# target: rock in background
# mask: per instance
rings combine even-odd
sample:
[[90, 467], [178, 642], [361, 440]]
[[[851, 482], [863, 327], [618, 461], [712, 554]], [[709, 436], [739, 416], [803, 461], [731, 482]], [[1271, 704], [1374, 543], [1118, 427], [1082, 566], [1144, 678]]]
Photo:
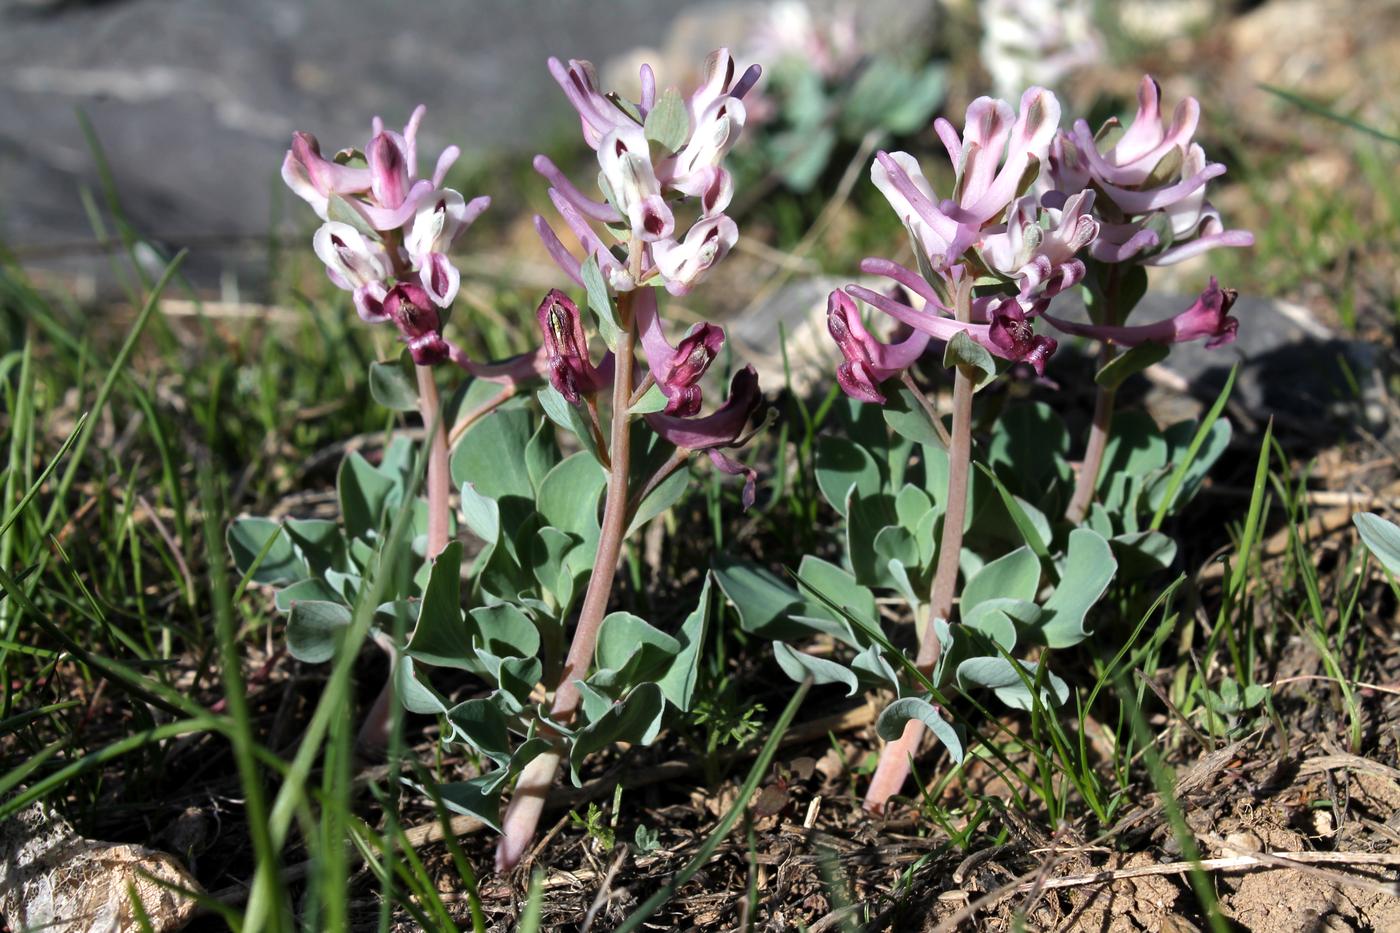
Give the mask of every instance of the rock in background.
[[[211, 237], [259, 237], [273, 228], [275, 198], [288, 201], [277, 174], [293, 128], [311, 130], [331, 149], [365, 141], [374, 113], [399, 126], [418, 102], [428, 104], [423, 148], [432, 154], [454, 141], [473, 154], [529, 148], [571, 127], [568, 104], [544, 67], [548, 54], [602, 61], [666, 33], [685, 0], [610, 0], [605, 4], [529, 0], [417, 0], [405, 4], [376, 0], [245, 0], [241, 2], [136, 0], [82, 3], [53, 0], [0, 0], [0, 242], [27, 251], [90, 241], [94, 237], [80, 198], [80, 188], [98, 188], [98, 172], [75, 112], [87, 114], [104, 148], [123, 204], [136, 229], [173, 244], [208, 242]], [[94, 272], [106, 264], [102, 256], [73, 257], [70, 249], [43, 251]], [[209, 249], [190, 257], [195, 278], [211, 282]]]

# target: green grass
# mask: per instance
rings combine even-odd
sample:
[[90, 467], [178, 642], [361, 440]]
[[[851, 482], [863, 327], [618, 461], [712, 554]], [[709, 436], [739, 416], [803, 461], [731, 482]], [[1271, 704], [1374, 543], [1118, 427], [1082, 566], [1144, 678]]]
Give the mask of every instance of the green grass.
[[[418, 756], [397, 720], [390, 771], [358, 784], [351, 710], [362, 700], [356, 680], [377, 594], [364, 595], [336, 661], [269, 692], [259, 678], [281, 628], [261, 589], [230, 574], [222, 531], [236, 513], [266, 511], [293, 494], [329, 490], [340, 441], [389, 431], [396, 420], [371, 403], [363, 377], [369, 361], [389, 355], [389, 339], [360, 326], [340, 294], [297, 288], [318, 275], [302, 251], [269, 249], [271, 302], [299, 312], [292, 321], [167, 318], [156, 299], [188, 292], [176, 256], [158, 282], [116, 258], [134, 314], [94, 311], [35, 289], [13, 258], [0, 255], [0, 397], [4, 397], [0, 515], [0, 819], [40, 799], [92, 836], [147, 842], [185, 807], [214, 795], [229, 815], [199, 874], [225, 888], [203, 902], [207, 913], [238, 930], [344, 929], [368, 916], [352, 902], [366, 899], [378, 930], [403, 920], [431, 929], [539, 928], [548, 914], [542, 874], [535, 874], [510, 925], [483, 910], [486, 845], [450, 835], [441, 850], [415, 851], [405, 828], [410, 812], [448, 823], [445, 807], [401, 788], [400, 774], [442, 778], [444, 746]], [[1226, 568], [1218, 584], [1198, 584], [1199, 563], [1118, 598], [1099, 623], [1106, 635], [1056, 659], [1073, 692], [1066, 707], [1001, 716], [971, 697], [960, 703], [974, 760], [1005, 782], [1006, 793], [963, 792], [969, 773], [929, 755], [915, 801], [919, 831], [938, 846], [902, 873], [887, 902], [866, 904], [837, 927], [854, 929], [916, 903], [943, 853], [971, 853], [1012, 839], [1010, 816], [1101, 841], [1150, 788], [1171, 802], [1172, 767], [1271, 722], [1276, 742], [1291, 741], [1285, 718], [1316, 702], [1342, 723], [1351, 750], [1364, 752], [1375, 712], [1356, 685], [1371, 675], [1367, 600], [1376, 598], [1359, 549], [1346, 547], [1327, 565], [1306, 534], [1308, 475], [1268, 429], [1240, 454], [1249, 502], [1224, 514], [1193, 505], [1182, 528], [1203, 541], [1187, 551], [1198, 562], [1220, 545]], [[1400, 196], [1389, 148], [1363, 140], [1348, 147], [1377, 206], [1365, 212], [1323, 188], [1301, 190], [1265, 219], [1254, 255], [1221, 257], [1221, 278], [1245, 290], [1277, 295], [1345, 271], [1353, 249], [1390, 259], [1400, 255]], [[828, 386], [810, 398], [785, 391], [779, 420], [763, 442], [771, 493], [754, 515], [738, 519], [732, 485], [702, 483], [686, 507], [727, 548], [757, 547], [778, 566], [833, 549], [833, 524], [814, 483], [814, 442], [828, 424], [837, 390]], [[724, 750], [760, 749], [737, 798], [744, 801], [765, 777], [786, 725], [814, 712], [765, 681], [764, 643], [741, 634], [725, 609], [702, 677], [700, 706], [710, 711], [684, 753], [702, 756], [711, 788], [727, 778]], [[681, 870], [656, 881], [626, 929], [663, 914], [683, 884], [714, 857], [747, 859], [749, 903], [758, 899], [756, 844], [715, 855], [746, 811], [734, 805], [702, 837]], [[480, 354], [503, 357], [528, 345], [530, 297], [498, 282], [484, 287], [499, 316], [459, 312], [453, 325]], [[828, 269], [847, 271], [899, 232], [887, 209], [861, 184], [852, 203], [864, 220], [845, 240], [819, 244], [811, 255]], [[1259, 704], [1227, 702], [1269, 684], [1292, 638], [1310, 645], [1326, 685], [1300, 693], [1270, 687]], [[791, 247], [824, 204], [819, 197], [772, 198], [752, 220]], [[1273, 178], [1294, 152], [1240, 160], [1238, 176], [1254, 201], [1276, 201]], [[140, 243], [110, 182], [88, 201], [101, 236], [110, 227], [130, 249]], [[834, 860], [821, 866], [832, 903], [857, 903]], [[1344, 292], [1340, 315], [1364, 302], [1400, 313], [1400, 298], [1383, 291], [1370, 297]], [[1213, 885], [1198, 872], [1190, 880], [1202, 917], [1217, 918]], [[1292, 527], [1283, 553], [1264, 554], [1267, 531]], [[1193, 858], [1179, 809], [1168, 802], [1168, 822]], [[487, 188], [493, 169], [477, 167], [463, 186]], [[406, 547], [402, 514], [383, 546]], [[442, 895], [442, 877], [465, 896], [465, 910]], [[292, 723], [277, 731], [279, 702], [290, 703]], [[704, 541], [690, 543], [683, 557], [709, 552]]]

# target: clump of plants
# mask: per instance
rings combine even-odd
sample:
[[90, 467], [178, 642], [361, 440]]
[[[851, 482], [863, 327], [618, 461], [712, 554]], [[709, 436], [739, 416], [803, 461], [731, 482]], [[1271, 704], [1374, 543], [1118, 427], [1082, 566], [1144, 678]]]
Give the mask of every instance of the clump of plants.
[[[753, 368], [733, 369], [718, 401], [705, 380], [725, 345], [724, 328], [706, 321], [681, 332], [666, 317], [666, 297], [687, 295], [735, 247], [739, 226], [726, 212], [735, 189], [724, 159], [746, 123], [745, 99], [761, 75], [720, 49], [708, 58], [700, 85], [685, 95], [642, 67], [638, 101], [603, 91], [589, 62], [548, 62], [598, 160], [596, 193], [541, 156], [534, 159], [557, 215], [534, 223], [562, 278], [538, 303], [539, 350], [505, 361], [473, 361], [449, 335], [460, 275], [448, 252], [489, 203], [443, 186], [455, 147], [420, 177], [416, 138], [422, 107], [399, 133], [375, 121], [366, 147], [324, 154], [314, 136], [296, 133], [282, 175], [322, 220], [312, 246], [364, 322], [395, 327], [404, 353], [372, 365], [367, 378], [380, 405], [420, 416], [423, 440], [395, 439], [376, 464], [354, 452], [339, 467], [339, 521], [240, 519], [228, 533], [236, 563], [255, 580], [276, 587], [291, 653], [312, 664], [357, 647], [363, 629], [392, 657], [390, 683], [360, 727], [363, 747], [385, 746], [395, 708], [434, 716], [481, 766], [470, 779], [429, 787], [435, 798], [500, 830], [497, 868], [510, 869], [526, 854], [560, 770], [577, 783], [586, 758], [619, 742], [648, 745], [671, 723], [697, 724], [696, 679], [712, 608], [708, 574], [693, 609], [673, 632], [611, 605], [623, 543], [685, 496], [698, 455], [743, 482], [742, 505], [755, 503], [757, 470], [735, 455], [762, 425], [764, 402]], [[961, 134], [944, 119], [934, 125], [956, 172], [949, 198], [939, 197], [908, 153], [879, 153], [871, 177], [908, 228], [918, 268], [872, 257], [861, 270], [890, 281], [886, 291], [855, 284], [830, 294], [827, 323], [839, 351], [843, 431], [821, 439], [815, 460], [820, 490], [841, 520], [845, 552], [839, 563], [805, 557], [792, 584], [760, 567], [718, 558], [713, 571], [745, 629], [773, 640], [776, 663], [797, 680], [894, 692], [877, 725], [887, 744], [865, 800], [877, 811], [900, 789], [926, 731], [960, 757], [965, 739], [946, 718], [952, 691], [988, 690], [1014, 708], [1063, 702], [1069, 689], [1046, 659], [1090, 634], [1090, 611], [1112, 581], [1167, 566], [1175, 552], [1161, 522], [1188, 499], [1229, 436], [1224, 420], [1159, 430], [1141, 414], [1114, 414], [1114, 387], [1185, 339], [1230, 340], [1232, 294], [1213, 283], [1190, 308], [1164, 323], [1130, 326], [1127, 318], [1147, 287], [1144, 266], [1176, 261], [1216, 245], [1245, 245], [1248, 234], [1224, 230], [1203, 189], [1220, 172], [1192, 141], [1198, 108], [1189, 100], [1165, 123], [1149, 78], [1132, 126], [1061, 130], [1058, 100], [1040, 87], [1026, 91], [1018, 107], [982, 97], [969, 107]], [[976, 394], [1021, 370], [1040, 375], [1058, 344], [1045, 328], [1100, 341], [1099, 404], [1077, 475], [1068, 432], [1050, 405], [978, 406]], [[875, 611], [877, 594], [895, 593], [920, 631], [911, 657]], [[481, 684], [469, 699], [452, 703], [434, 682], [442, 668], [465, 672]], [[952, 371], [951, 417], [920, 378], [921, 364]], [[861, 316], [860, 301], [897, 320], [900, 333], [887, 344]], [[1086, 294], [1087, 324], [1051, 312], [1073, 288]], [[799, 644], [819, 634], [839, 648], [819, 657]]]

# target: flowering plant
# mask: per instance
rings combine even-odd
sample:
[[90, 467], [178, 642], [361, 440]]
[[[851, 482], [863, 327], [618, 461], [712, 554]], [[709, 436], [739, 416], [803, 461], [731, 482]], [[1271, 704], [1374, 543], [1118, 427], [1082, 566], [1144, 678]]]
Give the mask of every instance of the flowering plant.
[[[347, 291], [364, 322], [393, 324], [407, 350], [401, 359], [373, 364], [369, 380], [377, 400], [396, 411], [418, 410], [426, 432], [426, 501], [415, 499], [410, 444], [397, 439], [378, 466], [353, 453], [340, 469], [342, 523], [245, 519], [234, 524], [229, 539], [237, 562], [280, 590], [291, 651], [305, 661], [324, 661], [336, 652], [356, 601], [381, 592], [375, 636], [394, 657], [393, 690], [407, 711], [439, 715], [452, 739], [466, 743], [490, 766], [473, 778], [434, 789], [448, 805], [502, 829], [498, 866], [513, 867], [533, 838], [546, 796], [565, 760], [576, 782], [582, 757], [619, 740], [644, 744], [689, 707], [708, 616], [708, 582], [680, 631], [668, 634], [629, 612], [607, 612], [621, 549], [627, 536], [669, 508], [686, 491], [692, 454], [703, 452], [720, 471], [744, 477], [743, 503], [754, 502], [756, 473], [732, 454], [751, 437], [764, 403], [752, 368], [733, 371], [728, 397], [705, 414], [703, 378], [721, 354], [724, 329], [702, 322], [678, 337], [668, 331], [659, 294], [685, 295], [732, 250], [739, 228], [725, 213], [734, 189], [723, 159], [745, 125], [744, 97], [760, 76], [757, 65], [739, 74], [728, 50], [710, 55], [701, 84], [686, 97], [673, 88], [660, 93], [650, 67], [642, 66], [640, 101], [602, 92], [589, 62], [549, 60], [549, 69], [579, 115], [582, 133], [599, 160], [598, 197], [588, 195], [543, 155], [534, 160], [572, 249], [544, 216], [534, 220], [544, 245], [584, 301], [552, 288], [537, 305], [540, 349], [496, 364], [474, 361], [444, 332], [461, 277], [447, 253], [489, 199], [467, 200], [443, 184], [456, 148], [445, 151], [430, 178], [417, 177], [416, 142], [422, 107], [399, 134], [375, 121], [369, 146], [324, 157], [315, 138], [298, 132], [284, 163], [283, 178], [325, 221], [312, 240], [333, 284]], [[433, 684], [433, 668], [461, 669], [487, 683], [487, 693], [453, 703]], [[470, 568], [472, 608], [464, 613], [461, 580], [466, 553], [454, 530], [451, 488], [459, 490], [461, 522], [482, 545]], [[419, 533], [413, 555], [391, 559], [383, 545], [395, 515], [405, 510]], [[472, 379], [441, 404], [435, 372], [444, 363]], [[384, 735], [390, 703], [386, 692], [361, 733], [367, 744]], [[594, 354], [581, 305], [589, 310], [606, 353]], [[499, 798], [514, 779], [514, 794], [504, 814]]]
[[[817, 632], [834, 637], [854, 652], [848, 664], [778, 645], [779, 660], [793, 677], [894, 689], [897, 698], [881, 715], [877, 731], [888, 740], [865, 802], [878, 812], [904, 784], [911, 758], [928, 729], [960, 760], [963, 738], [947, 720], [946, 689], [990, 688], [1003, 702], [1023, 708], [1064, 701], [1068, 687], [1045, 667], [1045, 650], [1069, 648], [1088, 636], [1087, 615], [1116, 575], [1130, 578], [1170, 565], [1176, 545], [1158, 530], [1166, 513], [1186, 502], [1229, 438], [1228, 421], [1176, 425], [1164, 432], [1140, 415], [1112, 420], [1111, 395], [1123, 378], [1162, 355], [1169, 343], [1203, 338], [1213, 347], [1232, 340], [1237, 324], [1227, 315], [1235, 294], [1212, 283], [1184, 313], [1156, 324], [1127, 326], [1124, 319], [1145, 288], [1141, 265], [1170, 263], [1219, 245], [1248, 245], [1248, 233], [1224, 230], [1202, 187], [1220, 172], [1191, 140], [1199, 110], [1192, 100], [1183, 105], [1169, 128], [1161, 124], [1155, 83], [1146, 79], [1134, 127], [1103, 152], [1081, 121], [1072, 134], [1059, 130], [1060, 103], [1041, 87], [1025, 91], [1018, 106], [984, 97], [970, 104], [961, 133], [941, 118], [933, 125], [955, 171], [950, 196], [937, 195], [913, 155], [879, 152], [870, 176], [908, 230], [918, 270], [881, 258], [866, 259], [860, 270], [889, 281], [887, 290], [854, 283], [829, 295], [826, 324], [841, 357], [835, 376], [852, 404], [839, 418], [844, 433], [826, 437], [816, 449], [817, 484], [846, 525], [846, 555], [841, 567], [808, 557], [798, 571], [798, 588], [742, 564], [722, 566], [719, 581], [754, 630], [774, 629], [786, 640]], [[990, 422], [984, 462], [972, 472], [973, 396], [1016, 365], [1040, 378], [1059, 343], [1051, 330], [1104, 342], [1103, 367], [1097, 379], [1100, 402], [1077, 482], [1069, 461], [1069, 434], [1049, 405], [1011, 406]], [[881, 631], [874, 592], [893, 589], [919, 624], [919, 648], [911, 662]], [[947, 428], [913, 373], [916, 366], [941, 346], [943, 366], [953, 370], [952, 421]], [[1076, 286], [1087, 293], [1092, 322], [1075, 323], [1053, 308]], [[886, 343], [860, 318], [859, 301], [896, 320], [899, 332]], [[1149, 349], [1111, 364], [1116, 345]], [[884, 419], [870, 417], [857, 403], [884, 406]], [[1040, 652], [1036, 662], [1012, 657], [1028, 648]], [[1100, 485], [1104, 459], [1114, 468]]]

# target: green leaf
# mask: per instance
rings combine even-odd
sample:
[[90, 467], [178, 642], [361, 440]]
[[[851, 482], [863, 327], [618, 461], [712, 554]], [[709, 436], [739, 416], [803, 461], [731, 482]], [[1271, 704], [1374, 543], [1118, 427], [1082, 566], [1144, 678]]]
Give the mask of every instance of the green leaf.
[[566, 559], [568, 554], [576, 545], [579, 539], [575, 536], [555, 528], [546, 526], [537, 531], [528, 551], [530, 569], [543, 591], [551, 593], [561, 614], [571, 605], [574, 592], [574, 574], [567, 568]]
[[587, 295], [587, 303], [594, 315], [600, 334], [609, 348], [616, 350], [618, 338], [622, 330], [621, 325], [616, 315], [616, 309], [610, 296], [607, 285], [595, 255], [590, 254], [581, 265], [581, 275]]
[[562, 459], [556, 442], [553, 429], [548, 421], [542, 421], [537, 427], [526, 446], [525, 455], [526, 471], [531, 485], [537, 492], [545, 476]]
[[497, 704], [486, 698], [468, 699], [447, 711], [446, 717], [453, 730], [453, 737], [463, 741], [476, 751], [487, 756], [499, 765], [507, 765], [511, 758], [510, 739], [505, 716]]
[[588, 755], [621, 741], [648, 746], [654, 740], [661, 727], [667, 700], [656, 683], [645, 683], [635, 688], [623, 699], [614, 703], [606, 713], [583, 728], [575, 735], [569, 755], [571, 777], [575, 786], [582, 786], [578, 770]]
[[311, 600], [338, 602], [343, 602], [342, 596], [325, 581], [319, 578], [311, 578], [297, 582], [280, 590], [275, 594], [274, 603], [278, 611], [289, 612], [296, 601]]
[[881, 491], [882, 481], [877, 462], [866, 449], [842, 437], [827, 435], [818, 439], [815, 451], [815, 471], [818, 487], [829, 504], [841, 515], [846, 516], [848, 495], [853, 487], [865, 498], [873, 497]]
[[353, 538], [368, 538], [381, 524], [396, 486], [395, 481], [376, 470], [359, 452], [351, 452], [342, 462], [337, 479], [337, 485], [343, 520], [348, 535]]
[[1061, 418], [1045, 403], [1010, 405], [993, 427], [987, 454], [987, 465], [1005, 484], [1010, 491], [1034, 502], [1041, 501], [1045, 492], [1057, 481], [1067, 484], [1072, 476], [1065, 458], [1070, 448], [1070, 435]]
[[822, 623], [831, 622], [839, 624], [847, 633], [837, 637], [857, 647], [868, 645], [868, 640], [851, 629], [840, 615], [827, 608], [823, 599], [839, 607], [845, 612], [870, 625], [876, 625], [878, 621], [875, 597], [871, 590], [857, 583], [854, 576], [844, 569], [813, 555], [805, 555], [799, 567], [798, 578], [802, 587], [820, 597], [816, 601], [806, 600], [798, 618]]
[[983, 387], [996, 376], [996, 364], [990, 352], [974, 340], [964, 331], [959, 331], [946, 345], [943, 361], [944, 368], [957, 367], [964, 375], [972, 381], [974, 391]]
[[1353, 515], [1353, 522], [1365, 546], [1370, 552], [1390, 574], [1400, 576], [1400, 528], [1376, 514], [1367, 512], [1360, 512]]
[[[1118, 322], [1125, 322], [1132, 311], [1146, 294], [1148, 287], [1148, 277], [1145, 267], [1134, 264], [1126, 268], [1118, 267], [1120, 274], [1115, 312], [1118, 316]], [[1154, 216], [1166, 222], [1164, 231], [1160, 231], [1159, 251], [1168, 248], [1172, 237], [1171, 218], [1163, 212]]]
[[518, 497], [525, 500], [534, 500], [534, 490], [525, 466], [527, 450], [534, 432], [531, 413], [525, 408], [495, 409], [481, 418], [468, 429], [452, 454], [450, 470], [453, 483], [459, 487], [469, 481], [480, 495], [497, 500], [507, 497]]
[[[1171, 474], [1154, 483], [1149, 491], [1148, 505], [1167, 514], [1173, 514], [1191, 500], [1199, 489], [1209, 471], [1228, 448], [1232, 435], [1232, 426], [1227, 418], [1221, 417], [1210, 424], [1209, 428], [1202, 436], [1193, 422], [1185, 422], [1171, 426], [1162, 436], [1172, 449], [1175, 466]], [[1176, 495], [1168, 503], [1167, 492], [1179, 474], [1180, 478]]]
[[[1177, 465], [1161, 494], [1154, 490], [1152, 498], [1154, 513], [1150, 528], [1157, 531], [1166, 516], [1178, 503], [1178, 499], [1183, 502], [1190, 498], [1185, 491], [1199, 484], [1209, 467], [1228, 444], [1230, 433], [1229, 421], [1220, 417], [1231, 393], [1239, 368], [1238, 362], [1232, 368], [1220, 393], [1195, 432], [1183, 456], [1173, 458]], [[1200, 459], [1205, 466], [1196, 466], [1198, 455], [1204, 446], [1207, 452]], [[1222, 422], [1225, 426], [1218, 431], [1216, 426]]]
[[394, 667], [394, 680], [396, 696], [407, 711], [425, 715], [445, 715], [448, 708], [444, 699], [428, 682], [425, 675], [420, 674], [413, 658], [405, 654]]
[[795, 640], [820, 632], [831, 634], [844, 633], [844, 626], [805, 618], [794, 618], [792, 614], [808, 612], [810, 608], [797, 590], [771, 572], [751, 563], [716, 554], [712, 559], [712, 569], [722, 591], [737, 611], [743, 631], [774, 640]]
[[501, 786], [509, 775], [505, 769], [498, 769], [465, 781], [437, 784], [433, 784], [433, 793], [448, 810], [478, 819], [497, 833], [501, 833], [500, 816]]
[[599, 531], [599, 501], [606, 485], [607, 476], [588, 453], [579, 452], [563, 460], [550, 471], [541, 483], [536, 506], [548, 525], [578, 536], [584, 542], [596, 541]]
[[776, 170], [786, 186], [793, 191], [804, 192], [811, 190], [827, 167], [838, 140], [836, 131], [828, 126], [818, 126], [811, 128], [800, 128], [774, 134], [769, 141]]
[[962, 616], [961, 627], [981, 632], [1007, 651], [1013, 650], [1018, 640], [1018, 629], [1030, 629], [1041, 616], [1041, 608], [1030, 602], [1008, 598], [994, 598], [982, 602]]
[[462, 613], [460, 593], [462, 546], [461, 541], [452, 541], [432, 562], [429, 579], [419, 606], [417, 622], [406, 649], [409, 655], [426, 664], [471, 670], [474, 654], [470, 640], [470, 634]]
[[981, 603], [989, 599], [1000, 598], [1016, 599], [1025, 602], [1034, 602], [1038, 590], [1041, 573], [1041, 562], [1031, 548], [1023, 546], [987, 564], [966, 583], [961, 596], [960, 607], [964, 619]]
[[948, 749], [951, 759], [960, 764], [964, 755], [962, 743], [953, 726], [941, 717], [937, 708], [924, 699], [916, 697], [905, 697], [892, 702], [882, 712], [877, 720], [876, 731], [885, 741], [894, 741], [902, 735], [906, 724], [912, 720], [920, 721], [933, 732], [934, 736]]
[[[967, 659], [958, 665], [956, 675], [961, 689], [977, 686], [991, 689], [1000, 700], [1010, 707], [1030, 711], [1036, 704], [1031, 689], [1009, 660], [999, 656]], [[1044, 674], [1045, 682], [1041, 692], [1040, 703], [1046, 707], [1063, 704], [1068, 697], [1068, 688], [1063, 680], [1047, 670]], [[1037, 664], [1026, 661], [1016, 661], [1033, 684], [1037, 675]]]
[[1149, 341], [1144, 341], [1117, 356], [1095, 374], [1095, 382], [1109, 391], [1115, 390], [1129, 377], [1163, 360], [1169, 355], [1170, 349], [1166, 344]]
[[896, 671], [885, 658], [880, 645], [872, 643], [852, 659], [851, 668], [862, 686], [872, 689], [900, 689], [900, 680]]
[[406, 349], [397, 360], [372, 362], [369, 367], [369, 384], [371, 395], [375, 401], [384, 407], [394, 411], [405, 412], [417, 411], [419, 406], [419, 395], [413, 361]]
[[292, 603], [287, 622], [286, 641], [289, 652], [297, 659], [306, 663], [323, 663], [332, 659], [343, 633], [351, 624], [352, 614], [349, 608], [337, 602], [314, 600], [298, 600]]
[[340, 194], [332, 192], [328, 195], [327, 210], [327, 221], [332, 222], [343, 223], [349, 225], [374, 242], [380, 242], [380, 237], [362, 213], [356, 209]]
[[664, 675], [656, 680], [666, 699], [683, 712], [690, 711], [698, 675], [698, 667], [701, 649], [704, 643], [709, 622], [711, 600], [710, 591], [712, 575], [707, 573], [696, 607], [686, 618], [676, 638], [681, 646]]
[[664, 409], [668, 400], [658, 384], [653, 384], [636, 403], [630, 406], [628, 410], [631, 415], [641, 415], [658, 412]]
[[572, 405], [551, 385], [536, 392], [536, 398], [550, 421], [575, 435], [582, 446], [601, 467], [603, 458], [598, 446], [588, 417], [576, 406]]
[[898, 521], [894, 497], [886, 494], [877, 494], [867, 498], [861, 496], [859, 490], [853, 487], [850, 491], [847, 509], [847, 555], [858, 583], [871, 586], [886, 586], [890, 584], [885, 568], [885, 561], [875, 549], [875, 540], [888, 527], [896, 526]]
[[615, 688], [630, 688], [661, 674], [681, 650], [681, 643], [673, 637], [657, 629], [636, 615], [620, 611], [611, 613], [603, 619], [598, 632], [595, 648], [595, 663], [602, 677], [595, 676], [588, 679], [591, 685]]
[[1121, 535], [1111, 538], [1109, 542], [1119, 563], [1119, 571], [1128, 580], [1168, 568], [1176, 557], [1177, 543], [1167, 535], [1154, 531], [1146, 531]]
[[942, 63], [934, 63], [923, 68], [907, 82], [897, 102], [882, 115], [881, 122], [885, 129], [896, 135], [906, 135], [925, 129], [946, 94], [946, 70]]
[[531, 659], [539, 652], [541, 641], [537, 627], [521, 609], [511, 603], [502, 603], [492, 606], [475, 608], [469, 611], [466, 627], [468, 634], [467, 638], [473, 652], [484, 652], [497, 657], [517, 657]]
[[940, 449], [943, 448], [943, 441], [931, 424], [928, 416], [908, 388], [902, 385], [888, 393], [888, 403], [882, 407], [882, 414], [889, 427], [903, 437], [917, 444]]
[[475, 535], [488, 545], [495, 545], [500, 540], [500, 510], [496, 500], [482, 495], [476, 490], [473, 483], [463, 483], [460, 489], [460, 507], [467, 528]]
[[309, 571], [307, 565], [297, 553], [280, 523], [266, 518], [239, 518], [231, 523], [226, 534], [227, 545], [238, 571], [244, 575], [266, 547], [267, 552], [251, 578], [254, 582], [275, 585], [292, 583], [307, 578]]
[[1049, 547], [1052, 540], [1052, 530], [1048, 520], [1042, 512], [1009, 491], [994, 472], [980, 463], [975, 463], [979, 470], [989, 479], [1001, 500], [1016, 529], [1026, 543], [1038, 557], [1045, 558], [1049, 556]]
[[1046, 645], [1052, 648], [1070, 647], [1079, 643], [1089, 634], [1084, 627], [1084, 620], [1089, 610], [1100, 598], [1113, 578], [1117, 565], [1110, 546], [1101, 535], [1082, 527], [1070, 531], [1067, 557], [1059, 584], [1045, 605], [1040, 630]]
[[1166, 466], [1169, 460], [1169, 443], [1153, 418], [1144, 412], [1126, 411], [1117, 414], [1113, 420], [1101, 470], [1100, 489], [1105, 489], [1113, 476], [1121, 473], [1143, 479]]
[[690, 118], [685, 104], [676, 88], [672, 87], [667, 89], [657, 100], [645, 118], [644, 129], [646, 138], [657, 143], [668, 153], [674, 153], [680, 150], [690, 138], [691, 130]]
[[648, 522], [665, 512], [681, 499], [690, 487], [692, 477], [688, 467], [682, 467], [651, 491], [639, 505], [628, 527], [626, 534], [630, 535], [641, 528]]
[[885, 566], [888, 574], [888, 564], [893, 561], [905, 567], [919, 568], [921, 564], [920, 549], [912, 531], [905, 527], [896, 525], [887, 527], [878, 532], [873, 541], [873, 552]]
[[349, 566], [345, 540], [336, 522], [322, 519], [289, 519], [283, 521], [283, 527], [286, 535], [313, 574], [322, 574], [332, 569], [344, 570]]
[[795, 682], [801, 683], [804, 679], [810, 676], [815, 684], [841, 684], [847, 687], [846, 697], [854, 695], [859, 689], [859, 683], [854, 673], [842, 664], [795, 650], [781, 640], [773, 643], [774, 656], [780, 668]]

